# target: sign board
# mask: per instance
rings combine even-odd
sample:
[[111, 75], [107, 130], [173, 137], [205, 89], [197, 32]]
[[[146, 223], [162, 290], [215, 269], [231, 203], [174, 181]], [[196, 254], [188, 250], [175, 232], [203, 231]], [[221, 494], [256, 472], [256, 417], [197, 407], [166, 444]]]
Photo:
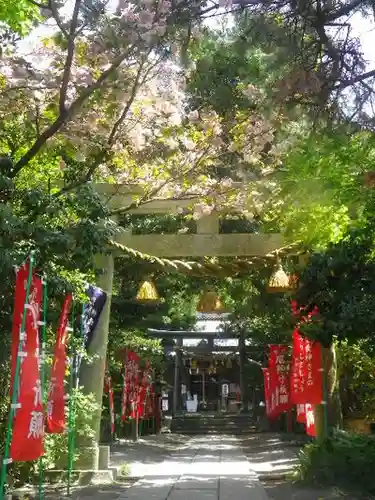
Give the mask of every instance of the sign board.
[[229, 385], [227, 384], [223, 384], [222, 387], [222, 396], [228, 396], [229, 392]]

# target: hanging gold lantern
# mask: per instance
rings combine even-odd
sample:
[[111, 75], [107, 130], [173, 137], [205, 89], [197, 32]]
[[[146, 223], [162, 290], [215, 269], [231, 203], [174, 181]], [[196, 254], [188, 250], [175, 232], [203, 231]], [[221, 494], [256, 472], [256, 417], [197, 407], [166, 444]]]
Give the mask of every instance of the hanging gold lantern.
[[151, 280], [145, 280], [141, 285], [139, 289], [137, 294], [136, 299], [139, 302], [144, 302], [148, 303], [153, 302], [159, 302], [160, 298], [158, 293], [154, 284]]
[[216, 369], [213, 363], [211, 362], [209, 367], [208, 372], [210, 375], [213, 374], [217, 373], [216, 372]]
[[228, 312], [226, 308], [223, 305], [217, 293], [213, 290], [206, 290], [201, 296], [198, 302], [197, 309], [196, 309], [198, 313], [211, 314], [222, 314]]
[[280, 293], [285, 292], [293, 290], [292, 289], [290, 281], [290, 278], [284, 270], [279, 259], [277, 257], [276, 267], [273, 273], [270, 278], [267, 289], [268, 293]]

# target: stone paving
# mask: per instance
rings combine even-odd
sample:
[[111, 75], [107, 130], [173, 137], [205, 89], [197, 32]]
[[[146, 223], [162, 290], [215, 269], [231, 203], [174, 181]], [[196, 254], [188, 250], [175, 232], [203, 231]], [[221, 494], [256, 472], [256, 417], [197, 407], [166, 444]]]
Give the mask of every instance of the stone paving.
[[[111, 448], [111, 466], [117, 468], [120, 480], [113, 484], [97, 484], [90, 487], [73, 489], [72, 498], [79, 500], [165, 500], [228, 500], [236, 495], [236, 500], [263, 500], [276, 498], [305, 499], [305, 495], [295, 496], [288, 494], [274, 497], [275, 490], [266, 485], [264, 489], [259, 480], [276, 476], [292, 471], [296, 461], [297, 446], [290, 446], [281, 435], [269, 433], [256, 433], [238, 438], [233, 436], [213, 434], [187, 437], [179, 434], [162, 434], [155, 436], [149, 436], [136, 442], [125, 440]], [[55, 500], [62, 497], [56, 494], [46, 497]], [[313, 496], [305, 500], [316, 500]], [[287, 486], [281, 485], [282, 491]], [[127, 476], [121, 476], [125, 471]]]
[[282, 434], [274, 433], [255, 433], [245, 436], [242, 440], [242, 444], [243, 450], [249, 462], [250, 468], [257, 474], [260, 479], [270, 479], [280, 477], [284, 477], [293, 471], [298, 462], [298, 456], [301, 446], [292, 441], [285, 439]]
[[130, 488], [116, 496], [112, 496], [113, 499], [122, 500], [228, 500], [235, 498], [239, 500], [268, 500], [267, 494], [259, 481], [255, 472], [251, 470], [249, 463], [241, 448], [241, 444], [235, 437], [226, 436], [209, 435], [186, 438], [185, 444], [180, 446], [161, 461], [145, 464], [143, 471], [143, 477], [134, 483]]

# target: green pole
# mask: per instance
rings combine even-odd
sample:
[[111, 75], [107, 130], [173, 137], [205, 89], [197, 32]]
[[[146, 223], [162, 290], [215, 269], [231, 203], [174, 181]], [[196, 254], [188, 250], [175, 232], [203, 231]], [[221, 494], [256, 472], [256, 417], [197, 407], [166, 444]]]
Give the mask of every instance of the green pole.
[[74, 444], [75, 422], [74, 414], [75, 408], [75, 397], [74, 393], [75, 385], [74, 383], [75, 373], [76, 356], [74, 342], [75, 318], [75, 305], [73, 301], [71, 317], [71, 341], [70, 343], [72, 347], [71, 352], [70, 372], [69, 395], [68, 425], [68, 467], [67, 490], [67, 495], [70, 496], [71, 488], [71, 484], [72, 474], [74, 459]]
[[[41, 385], [42, 399], [44, 406], [46, 403], [46, 394], [45, 385], [46, 379], [45, 364], [46, 342], [47, 315], [47, 304], [48, 300], [47, 289], [47, 282], [45, 276], [42, 281], [43, 285], [43, 311], [42, 328], [40, 358], [40, 367]], [[44, 496], [44, 461], [42, 456], [39, 461], [39, 500], [42, 500]]]
[[322, 371], [322, 373], [323, 395], [324, 399], [322, 403], [323, 407], [324, 429], [324, 439], [328, 438], [329, 431], [328, 418], [328, 395], [327, 380], [326, 361], [326, 357], [325, 352], [323, 346], [321, 346]]
[[[74, 346], [74, 353], [72, 349], [72, 359], [70, 377], [70, 387], [69, 410], [69, 425], [68, 452], [68, 477], [67, 494], [70, 495], [72, 474], [74, 462], [75, 444], [75, 423], [76, 425], [75, 413], [76, 409], [75, 404], [75, 397], [79, 384], [79, 370], [82, 356], [79, 352], [78, 356]], [[83, 316], [85, 304], [82, 304], [80, 326], [80, 337], [83, 343], [84, 341], [84, 327]], [[73, 307], [72, 316], [73, 332], [74, 330], [74, 304]], [[80, 347], [84, 348], [84, 344]]]
[[7, 465], [12, 461], [9, 457], [10, 451], [10, 447], [12, 436], [12, 426], [18, 399], [18, 388], [21, 363], [22, 344], [24, 339], [24, 334], [26, 323], [26, 317], [27, 315], [25, 305], [29, 297], [33, 273], [34, 253], [32, 250], [29, 257], [29, 271], [26, 289], [25, 301], [22, 318], [21, 330], [19, 333], [19, 341], [17, 355], [15, 372], [14, 376], [10, 410], [8, 418], [6, 436], [4, 454], [2, 462], [0, 485], [0, 500], [3, 500], [5, 492], [5, 488], [7, 473]]

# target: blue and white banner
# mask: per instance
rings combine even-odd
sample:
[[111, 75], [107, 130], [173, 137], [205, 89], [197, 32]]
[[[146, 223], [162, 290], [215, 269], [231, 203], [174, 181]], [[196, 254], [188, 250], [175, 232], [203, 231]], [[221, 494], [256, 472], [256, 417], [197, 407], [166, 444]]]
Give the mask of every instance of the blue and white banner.
[[97, 287], [89, 285], [86, 291], [89, 300], [84, 307], [82, 320], [83, 324], [84, 343], [86, 351], [88, 349], [92, 341], [94, 332], [107, 299], [107, 295], [104, 291]]

